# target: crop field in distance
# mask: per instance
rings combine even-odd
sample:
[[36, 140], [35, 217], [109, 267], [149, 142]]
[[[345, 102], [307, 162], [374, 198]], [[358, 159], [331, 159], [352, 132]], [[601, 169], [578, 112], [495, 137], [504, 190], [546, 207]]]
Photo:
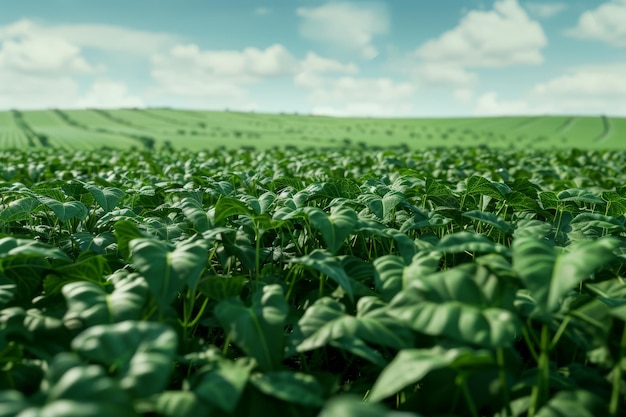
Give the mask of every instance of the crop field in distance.
[[258, 149], [290, 145], [299, 147], [386, 146], [405, 144], [412, 148], [486, 145], [503, 148], [562, 148], [575, 147], [585, 149], [621, 149], [625, 148], [626, 119], [601, 116], [540, 116], [438, 119], [397, 119], [337, 118], [317, 116], [260, 114], [226, 111], [217, 112], [163, 109], [147, 109], [14, 111], [0, 112], [0, 148], [51, 147], [70, 149], [91, 149], [100, 147], [104, 143], [110, 148], [156, 147], [168, 144], [176, 148], [198, 149], [254, 147]]
[[61, 110], [0, 112], [0, 417], [379, 417], [626, 417], [626, 118], [559, 116], [446, 119], [359, 119], [160, 109], [128, 110]]

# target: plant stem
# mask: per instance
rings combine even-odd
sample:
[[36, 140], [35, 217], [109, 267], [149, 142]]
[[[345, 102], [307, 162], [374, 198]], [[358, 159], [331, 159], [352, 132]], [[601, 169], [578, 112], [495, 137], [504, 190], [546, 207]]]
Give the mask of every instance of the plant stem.
[[467, 375], [461, 373], [457, 378], [457, 383], [461, 390], [467, 406], [472, 417], [480, 417], [478, 412], [475, 404], [472, 398], [467, 385]]
[[623, 329], [622, 336], [618, 356], [613, 372], [612, 390], [609, 408], [610, 416], [613, 417], [617, 417], [619, 410], [620, 394], [620, 390], [622, 382], [622, 364], [624, 356], [626, 349], [626, 324]]
[[538, 363], [538, 370], [537, 381], [532, 389], [530, 406], [528, 412], [528, 417], [533, 417], [545, 401], [548, 393], [549, 383], [549, 351], [550, 347], [549, 332], [549, 325], [543, 322], [541, 331], [540, 352]]
[[509, 390], [505, 371], [504, 364], [504, 349], [500, 347], [496, 349], [497, 361], [499, 372], [500, 385], [501, 385], [502, 400], [504, 404], [505, 410], [505, 417], [511, 416], [513, 415], [510, 404]]

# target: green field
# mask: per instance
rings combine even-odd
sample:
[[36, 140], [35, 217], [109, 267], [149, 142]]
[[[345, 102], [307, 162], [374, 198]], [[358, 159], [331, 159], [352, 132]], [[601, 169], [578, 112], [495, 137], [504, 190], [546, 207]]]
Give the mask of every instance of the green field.
[[159, 109], [133, 109], [101, 110], [0, 111], [0, 147], [4, 149], [49, 146], [73, 149], [87, 149], [105, 146], [121, 149], [136, 147], [152, 148], [170, 145], [175, 148], [196, 150], [201, 149], [254, 147], [260, 149], [267, 149], [275, 146], [320, 147], [369, 146], [390, 146], [404, 144], [411, 148], [469, 146], [486, 145], [499, 148], [528, 148], [545, 149], [574, 147], [584, 149], [626, 149], [626, 119], [600, 116], [551, 116], [415, 119], [341, 118], [284, 114], [263, 114], [223, 111], [202, 111]]

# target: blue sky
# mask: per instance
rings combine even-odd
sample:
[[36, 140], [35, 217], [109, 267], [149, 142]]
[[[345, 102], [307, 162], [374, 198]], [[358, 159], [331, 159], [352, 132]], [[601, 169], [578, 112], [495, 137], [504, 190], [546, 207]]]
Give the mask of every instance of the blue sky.
[[318, 0], [116, 0], [101, 2], [82, 0], [0, 0], [0, 109], [152, 107], [157, 106], [351, 116], [472, 116], [522, 114], [604, 114], [626, 117], [626, 0], [527, 1], [523, 0], [410, 0], [366, 1]]

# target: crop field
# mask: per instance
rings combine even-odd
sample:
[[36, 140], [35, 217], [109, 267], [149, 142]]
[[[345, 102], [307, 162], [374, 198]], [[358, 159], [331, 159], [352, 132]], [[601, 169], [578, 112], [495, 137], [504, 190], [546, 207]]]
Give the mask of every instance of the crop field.
[[337, 119], [155, 109], [151, 110], [0, 112], [0, 333], [0, 417], [266, 416], [375, 417], [561, 417], [626, 416], [626, 119], [557, 117], [427, 120]]
[[248, 147], [263, 149], [279, 146], [315, 147], [376, 146], [391, 146], [406, 145], [413, 149], [428, 147], [487, 146], [500, 148], [541, 149], [569, 148], [592, 149], [626, 149], [626, 118], [579, 116], [546, 116], [434, 119], [395, 119], [339, 118], [297, 115], [274, 115], [223, 111], [219, 112], [161, 109], [134, 109], [100, 110], [85, 110], [12, 111], [0, 113], [0, 148], [21, 147], [54, 147], [70, 149], [97, 149], [104, 143], [109, 147], [118, 149], [168, 147], [198, 150], [222, 147], [233, 149]]

